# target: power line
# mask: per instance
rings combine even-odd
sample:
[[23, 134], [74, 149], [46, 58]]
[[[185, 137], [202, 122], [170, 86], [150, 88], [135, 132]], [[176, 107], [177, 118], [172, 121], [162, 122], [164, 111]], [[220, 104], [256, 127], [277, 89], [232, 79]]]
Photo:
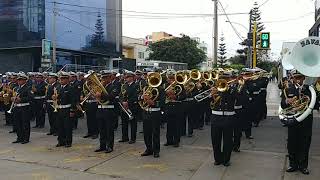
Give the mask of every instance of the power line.
[[306, 17], [314, 14], [314, 12], [310, 12], [308, 13], [295, 18], [286, 19], [282, 20], [268, 21], [266, 21], [262, 22], [267, 24], [268, 23], [279, 23], [283, 22], [294, 21], [299, 19], [304, 18]]
[[264, 2], [259, 6], [257, 7], [260, 8], [261, 7], [270, 1], [271, 0], [267, 0]]
[[[236, 29], [231, 22], [231, 21], [228, 16], [229, 15], [226, 15], [226, 17], [231, 26], [233, 30], [241, 41], [244, 41], [240, 34], [239, 33]], [[218, 0], [219, 3], [223, 10], [225, 14], [227, 14], [223, 6], [221, 2]]]
[[[115, 14], [117, 14], [117, 12], [126, 12], [130, 13], [143, 14], [158, 15], [158, 16], [162, 15], [181, 16], [204, 16], [213, 17], [213, 15], [209, 13], [207, 14], [202, 14], [184, 13], [173, 13], [155, 12], [141, 11], [127, 10], [111, 9], [103, 8], [88, 6], [79, 5], [66, 3], [58, 2], [55, 3], [59, 5], [78, 7], [85, 8], [90, 8], [107, 11], [115, 11], [114, 15]], [[230, 13], [227, 15], [240, 15], [249, 14], [246, 12], [238, 12], [234, 13]], [[218, 14], [221, 15], [226, 15], [224, 14]], [[101, 13], [104, 13], [100, 11], [98, 11]], [[52, 3], [54, 2], [49, 2]], [[83, 11], [86, 12], [88, 11]], [[94, 11], [89, 11], [92, 12]], [[118, 13], [120, 14], [122, 13]]]
[[85, 25], [79, 22], [68, 17], [63, 15], [64, 14], [58, 13], [57, 13], [59, 16], [64, 17], [64, 18], [69, 20], [75, 23], [80, 25], [81, 26], [86, 28], [94, 32], [97, 31], [93, 29], [88, 26]]

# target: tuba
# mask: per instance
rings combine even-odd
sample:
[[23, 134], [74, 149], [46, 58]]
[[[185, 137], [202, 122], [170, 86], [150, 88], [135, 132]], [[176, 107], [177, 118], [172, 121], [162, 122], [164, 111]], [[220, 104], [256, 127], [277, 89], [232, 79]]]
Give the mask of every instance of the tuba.
[[295, 98], [288, 108], [283, 109], [279, 105], [279, 117], [282, 123], [289, 125], [295, 122], [302, 122], [305, 118], [311, 114], [316, 102], [316, 94], [315, 90], [313, 86], [315, 80], [314, 77], [320, 77], [320, 56], [319, 52], [320, 48], [320, 37], [309, 37], [299, 41], [294, 47], [290, 56], [290, 62], [294, 68], [302, 74], [307, 76], [306, 81], [311, 81], [305, 84], [309, 85], [308, 87], [311, 93], [311, 98], [305, 95], [301, 94], [301, 98]]

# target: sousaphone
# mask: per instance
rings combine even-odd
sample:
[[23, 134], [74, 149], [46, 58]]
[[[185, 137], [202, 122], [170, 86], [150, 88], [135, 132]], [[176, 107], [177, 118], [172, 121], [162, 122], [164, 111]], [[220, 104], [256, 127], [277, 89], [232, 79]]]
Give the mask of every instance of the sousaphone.
[[[313, 83], [316, 77], [320, 77], [320, 37], [309, 37], [299, 41], [294, 47], [290, 56], [290, 62], [297, 71], [306, 76], [307, 76], [305, 84], [309, 85], [308, 87], [311, 93], [311, 98], [304, 98], [304, 96], [296, 102], [301, 102], [291, 105], [295, 107], [289, 107], [290, 111], [289, 112], [287, 107], [285, 110], [279, 107], [279, 116], [280, 120], [286, 124], [291, 124], [288, 122], [300, 122], [304, 120], [308, 116], [312, 113], [314, 107], [316, 102], [316, 93], [314, 88]], [[307, 104], [306, 102], [304, 99], [307, 99]]]

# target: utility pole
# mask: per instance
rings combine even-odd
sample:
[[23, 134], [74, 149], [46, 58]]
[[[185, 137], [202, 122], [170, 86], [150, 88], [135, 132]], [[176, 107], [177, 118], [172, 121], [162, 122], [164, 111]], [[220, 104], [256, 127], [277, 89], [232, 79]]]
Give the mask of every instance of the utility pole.
[[[248, 40], [247, 44], [248, 42], [248, 49], [247, 58], [246, 67], [249, 67], [250, 68], [252, 64], [252, 49], [251, 40], [252, 28], [251, 24], [252, 26], [252, 10], [250, 11], [249, 22], [249, 29]], [[253, 40], [252, 41], [253, 43]]]
[[214, 67], [217, 63], [217, 58], [218, 42], [218, 0], [211, 0], [214, 1], [214, 29], [213, 46], [213, 65]]
[[52, 26], [52, 45], [53, 49], [52, 56], [52, 71], [55, 72], [56, 70], [56, 62], [57, 64], [56, 59], [56, 17], [57, 13], [56, 8], [56, 1], [54, 0], [53, 5], [53, 9]]
[[253, 57], [252, 68], [255, 68], [257, 63], [257, 50], [256, 46], [257, 32], [257, 23], [255, 20], [254, 24], [253, 33]]

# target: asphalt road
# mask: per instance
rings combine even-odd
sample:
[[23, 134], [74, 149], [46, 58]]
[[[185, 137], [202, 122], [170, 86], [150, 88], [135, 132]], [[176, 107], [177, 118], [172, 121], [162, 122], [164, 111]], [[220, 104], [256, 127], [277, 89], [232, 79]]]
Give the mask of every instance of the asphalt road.
[[[286, 149], [286, 128], [283, 128], [276, 116], [277, 109], [279, 101], [278, 97], [279, 93], [275, 84], [270, 84], [268, 91], [268, 119], [263, 121], [260, 127], [253, 129], [254, 140], [243, 139], [240, 153], [233, 153], [231, 159], [231, 167], [217, 166], [213, 166], [213, 159], [210, 135], [210, 129], [208, 126], [203, 130], [196, 130], [192, 138], [183, 137], [181, 147], [177, 148], [161, 146], [160, 159], [155, 159], [152, 157], [141, 157], [140, 154], [145, 150], [142, 134], [139, 134], [137, 143], [133, 145], [118, 143], [115, 144], [114, 152], [110, 154], [92, 152], [98, 147], [98, 140], [84, 139], [82, 137], [85, 133], [85, 120], [80, 120], [80, 128], [74, 132], [74, 143], [72, 148], [56, 148], [56, 137], [45, 135], [49, 128], [41, 129], [32, 129], [31, 138], [31, 143], [24, 145], [10, 143], [15, 140], [15, 135], [7, 133], [11, 129], [0, 124], [0, 180], [53, 180], [57, 179], [62, 180], [112, 179], [147, 180], [161, 180], [165, 179], [169, 180], [173, 179], [178, 180], [203, 180], [207, 179], [214, 180], [231, 180], [235, 179], [240, 180], [279, 180], [294, 180], [299, 179], [314, 180], [318, 180], [320, 176], [320, 129], [319, 114], [315, 113], [313, 136], [310, 155], [310, 168], [311, 174], [307, 176], [297, 173], [290, 174], [285, 172], [287, 166]], [[165, 129], [161, 130], [161, 143], [165, 143]], [[116, 134], [116, 140], [120, 139], [120, 129]], [[141, 123], [138, 128], [141, 130]]]

